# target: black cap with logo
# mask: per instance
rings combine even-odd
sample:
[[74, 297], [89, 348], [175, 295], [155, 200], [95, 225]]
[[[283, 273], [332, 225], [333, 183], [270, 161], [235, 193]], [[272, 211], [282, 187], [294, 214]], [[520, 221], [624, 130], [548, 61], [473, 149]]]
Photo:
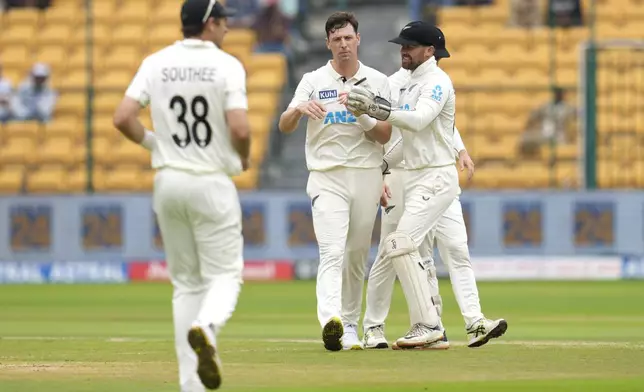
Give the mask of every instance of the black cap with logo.
[[181, 9], [181, 21], [183, 26], [192, 26], [205, 24], [209, 17], [218, 18], [224, 18], [234, 16], [235, 12], [233, 9], [225, 8], [222, 4], [215, 0], [185, 0]]
[[390, 42], [402, 45], [421, 46], [433, 46], [435, 49], [435, 58], [445, 58], [450, 57], [450, 55], [446, 48], [446, 43], [444, 34], [439, 28], [431, 24], [421, 21], [416, 21], [406, 24], [401, 30], [399, 36], [389, 41]]

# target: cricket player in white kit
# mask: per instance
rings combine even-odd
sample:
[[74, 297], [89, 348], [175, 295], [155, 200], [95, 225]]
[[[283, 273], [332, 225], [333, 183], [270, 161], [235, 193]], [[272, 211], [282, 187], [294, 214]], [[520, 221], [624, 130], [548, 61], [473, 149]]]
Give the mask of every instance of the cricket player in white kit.
[[371, 243], [371, 236], [379, 204], [383, 181], [380, 167], [383, 155], [383, 145], [390, 140], [391, 126], [385, 122], [380, 122], [367, 115], [355, 116], [347, 110], [340, 97], [358, 83], [365, 90], [389, 98], [389, 86], [385, 75], [359, 62], [357, 52], [360, 41], [358, 22], [353, 14], [339, 11], [330, 16], [326, 22], [327, 46], [332, 53], [332, 60], [320, 68], [303, 76], [287, 109], [280, 117], [279, 127], [282, 132], [294, 132], [302, 116], [307, 116], [306, 161], [310, 173], [307, 186], [307, 193], [311, 199], [313, 224], [319, 248], [320, 258], [317, 279], [317, 314], [322, 330], [322, 339], [327, 350], [362, 349], [362, 342], [358, 337], [357, 328], [361, 310], [365, 270]]
[[[454, 293], [464, 319], [470, 347], [478, 347], [485, 344], [491, 339], [503, 335], [507, 329], [507, 323], [504, 319], [492, 320], [486, 319], [482, 312], [474, 273], [472, 269], [467, 242], [467, 232], [458, 195], [419, 248], [420, 254], [428, 268], [428, 281], [433, 301], [440, 316], [442, 312], [442, 304], [433, 257], [434, 242], [437, 244], [441, 256], [448, 268]], [[384, 322], [389, 310], [395, 277], [395, 269], [380, 256], [374, 263], [370, 272], [367, 290], [367, 305], [364, 322], [364, 347], [369, 348], [387, 348], [388, 344], [384, 334]], [[384, 170], [390, 174], [384, 177], [390, 199], [382, 208], [383, 216], [381, 227], [381, 238], [385, 238], [395, 230], [402, 213], [404, 202], [404, 193], [402, 155], [402, 137], [398, 135], [399, 131], [394, 127], [391, 140], [386, 146], [387, 151], [383, 161]], [[468, 169], [471, 178], [475, 167], [455, 126], [454, 131], [454, 150], [459, 159], [460, 170]], [[408, 70], [402, 68], [390, 77], [391, 96], [394, 101], [410, 75]], [[432, 349], [449, 349], [449, 342], [445, 334], [443, 340], [431, 344], [423, 348]]]
[[353, 113], [366, 113], [379, 120], [388, 122], [401, 130], [403, 141], [405, 200], [403, 213], [395, 231], [385, 238], [381, 251], [386, 262], [392, 263], [400, 281], [408, 304], [412, 328], [395, 343], [402, 348], [423, 347], [443, 339], [444, 333], [436, 306], [432, 302], [427, 277], [427, 265], [423, 263], [419, 248], [458, 194], [458, 176], [455, 164], [454, 143], [455, 93], [449, 76], [437, 66], [436, 58], [449, 57], [442, 32], [437, 28], [424, 22], [411, 22], [401, 29], [400, 36], [390, 41], [401, 45], [402, 67], [411, 70], [411, 76], [398, 100], [399, 110], [393, 110], [389, 101], [359, 87], [352, 89], [348, 97], [348, 106]]
[[[217, 389], [221, 383], [221, 371], [216, 349], [216, 337], [235, 309], [242, 282], [243, 258], [243, 243], [240, 205], [236, 188], [231, 177], [239, 174], [248, 167], [250, 133], [247, 116], [246, 77], [242, 64], [235, 58], [219, 49], [227, 31], [226, 18], [233, 13], [214, 0], [185, 0], [181, 10], [184, 39], [147, 57], [142, 63], [114, 117], [115, 126], [129, 139], [152, 151], [152, 167], [157, 170], [154, 186], [153, 201], [164, 243], [170, 278], [174, 289], [173, 306], [176, 351], [179, 364], [180, 387], [182, 392], [202, 392], [206, 389]], [[155, 132], [145, 130], [137, 118], [140, 108], [150, 105]]]

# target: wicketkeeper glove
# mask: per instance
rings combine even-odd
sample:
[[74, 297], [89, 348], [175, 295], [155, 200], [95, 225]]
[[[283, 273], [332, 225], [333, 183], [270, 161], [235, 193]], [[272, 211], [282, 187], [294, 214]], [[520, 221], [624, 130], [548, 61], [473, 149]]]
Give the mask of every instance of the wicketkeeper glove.
[[384, 121], [389, 117], [391, 110], [391, 103], [385, 99], [376, 95], [369, 91], [361, 87], [357, 87], [352, 88], [347, 97], [347, 108], [356, 115], [366, 114], [380, 121]]

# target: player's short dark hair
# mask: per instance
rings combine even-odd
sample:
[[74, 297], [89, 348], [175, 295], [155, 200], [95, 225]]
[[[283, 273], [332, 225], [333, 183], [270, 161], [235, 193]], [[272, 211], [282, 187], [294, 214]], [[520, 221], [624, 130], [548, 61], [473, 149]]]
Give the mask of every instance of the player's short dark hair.
[[185, 25], [187, 26], [182, 26], [182, 31], [184, 38], [189, 38], [196, 37], [201, 35], [204, 29], [205, 25]]
[[328, 39], [329, 34], [334, 31], [342, 28], [350, 24], [353, 28], [356, 33], [358, 32], [358, 28], [359, 24], [357, 19], [353, 13], [349, 12], [336, 12], [329, 16], [326, 22], [325, 27], [326, 34]]

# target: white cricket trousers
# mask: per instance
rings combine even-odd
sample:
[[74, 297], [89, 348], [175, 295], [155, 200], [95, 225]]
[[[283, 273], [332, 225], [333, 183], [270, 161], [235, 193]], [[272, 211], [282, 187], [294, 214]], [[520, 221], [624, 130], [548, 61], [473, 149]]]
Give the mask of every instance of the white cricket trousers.
[[155, 178], [153, 202], [163, 240], [170, 278], [173, 286], [173, 309], [176, 352], [179, 364], [180, 387], [182, 392], [201, 392], [206, 391], [197, 375], [197, 359], [187, 340], [188, 331], [193, 323], [212, 327], [216, 335], [231, 316], [236, 306], [242, 282], [243, 263], [243, 243], [241, 219], [241, 209], [236, 188], [232, 180], [225, 174], [198, 174], [167, 168], [158, 171]]
[[[433, 299], [440, 298], [440, 292], [433, 262], [433, 247], [436, 242], [440, 254], [449, 271], [453, 290], [467, 327], [484, 317], [481, 310], [475, 277], [472, 269], [467, 241], [467, 233], [460, 201], [457, 197], [450, 205], [439, 221], [436, 227], [431, 231], [419, 248], [419, 252], [422, 258], [429, 261], [431, 271], [428, 275], [431, 294]], [[390, 306], [396, 274], [392, 264], [384, 261], [380, 252], [371, 269], [367, 286], [367, 303], [364, 322], [365, 331], [374, 326], [384, 325]], [[402, 212], [404, 200], [404, 189], [402, 169], [392, 169], [390, 175], [385, 177], [385, 181], [390, 188], [392, 196], [389, 202], [389, 209], [383, 208], [383, 217], [381, 221], [381, 243], [388, 234], [395, 231]]]
[[340, 317], [345, 325], [358, 325], [362, 304], [362, 297], [367, 259], [370, 250], [372, 233], [382, 189], [382, 174], [380, 168], [359, 169], [355, 168], [339, 168], [326, 171], [312, 171], [308, 177], [307, 192], [312, 204], [312, 218], [319, 249], [319, 262], [316, 291], [317, 297], [317, 313], [319, 322], [322, 327], [333, 317]]

